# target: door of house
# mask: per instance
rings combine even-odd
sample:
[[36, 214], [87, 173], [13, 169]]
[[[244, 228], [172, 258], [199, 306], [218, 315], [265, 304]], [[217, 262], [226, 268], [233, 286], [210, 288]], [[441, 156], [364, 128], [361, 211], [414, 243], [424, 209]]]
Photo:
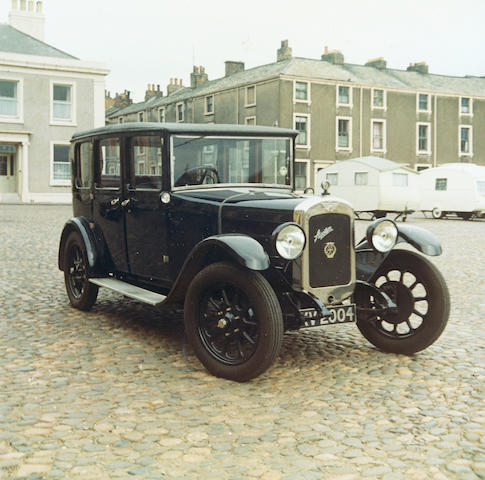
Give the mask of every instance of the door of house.
[[0, 154], [0, 193], [13, 193], [17, 192], [17, 183], [16, 160], [16, 154]]

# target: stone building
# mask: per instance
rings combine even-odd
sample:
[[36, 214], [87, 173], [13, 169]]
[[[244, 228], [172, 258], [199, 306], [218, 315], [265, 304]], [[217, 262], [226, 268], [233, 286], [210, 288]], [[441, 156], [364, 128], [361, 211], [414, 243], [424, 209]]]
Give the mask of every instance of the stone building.
[[335, 161], [369, 155], [381, 156], [417, 169], [452, 162], [470, 162], [485, 165], [485, 77], [458, 77], [430, 74], [426, 63], [412, 63], [406, 70], [390, 69], [383, 58], [371, 59], [364, 65], [346, 64], [342, 52], [324, 50], [320, 59], [311, 59], [294, 57], [286, 39], [277, 52], [276, 62], [249, 69], [240, 61], [225, 61], [225, 76], [211, 81], [203, 67], [194, 67], [190, 77], [190, 86], [185, 87], [180, 80], [171, 80], [165, 97], [159, 96], [117, 111], [107, 117], [107, 123], [126, 121], [160, 121], [272, 125], [297, 129], [300, 133], [297, 139], [296, 158], [297, 185], [300, 189], [313, 184], [317, 170]]
[[103, 125], [105, 121], [104, 99], [106, 67], [98, 63], [83, 61], [44, 42], [44, 18], [41, 1], [25, 0], [13, 0], [8, 24], [0, 22], [0, 202], [71, 202], [69, 142], [74, 131]]

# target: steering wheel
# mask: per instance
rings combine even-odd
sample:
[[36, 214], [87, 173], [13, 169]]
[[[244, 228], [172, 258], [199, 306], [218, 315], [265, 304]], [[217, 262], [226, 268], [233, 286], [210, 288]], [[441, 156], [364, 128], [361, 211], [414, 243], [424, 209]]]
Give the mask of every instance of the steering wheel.
[[[217, 171], [214, 167], [208, 166], [196, 166], [190, 168], [185, 171], [181, 177], [176, 181], [177, 186], [186, 185], [190, 185], [211, 184], [220, 183], [220, 179]], [[193, 174], [200, 171], [200, 178]]]

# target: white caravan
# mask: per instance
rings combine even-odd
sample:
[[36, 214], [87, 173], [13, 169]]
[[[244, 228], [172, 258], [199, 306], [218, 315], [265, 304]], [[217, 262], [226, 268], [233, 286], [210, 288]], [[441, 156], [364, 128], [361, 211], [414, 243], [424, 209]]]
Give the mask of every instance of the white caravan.
[[430, 212], [434, 218], [440, 218], [453, 212], [464, 219], [475, 217], [485, 216], [485, 166], [479, 166], [474, 164], [458, 163], [451, 163], [421, 171], [420, 175], [421, 209], [424, 212]]
[[361, 212], [367, 212], [376, 217], [384, 216], [388, 213], [394, 213], [405, 214], [419, 209], [420, 204], [419, 197], [419, 173], [412, 169], [384, 158], [372, 156], [366, 156], [337, 162], [319, 171], [316, 178], [316, 193], [322, 193], [321, 182], [327, 180], [331, 185], [329, 190], [331, 194], [349, 201], [352, 205], [357, 214]]

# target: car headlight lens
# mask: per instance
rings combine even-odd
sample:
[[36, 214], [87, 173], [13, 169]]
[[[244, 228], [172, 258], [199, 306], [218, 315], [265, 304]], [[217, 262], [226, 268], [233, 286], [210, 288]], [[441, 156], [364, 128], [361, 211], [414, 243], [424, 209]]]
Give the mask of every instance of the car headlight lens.
[[388, 219], [379, 219], [371, 224], [368, 229], [367, 236], [368, 240], [377, 251], [382, 252], [386, 252], [392, 249], [396, 244], [398, 236], [398, 231], [397, 227], [393, 221]]
[[305, 245], [306, 239], [304, 232], [297, 224], [290, 223], [279, 227], [275, 231], [273, 235], [275, 235], [275, 247], [279, 255], [285, 259], [289, 260], [293, 260], [299, 257], [303, 251]]

